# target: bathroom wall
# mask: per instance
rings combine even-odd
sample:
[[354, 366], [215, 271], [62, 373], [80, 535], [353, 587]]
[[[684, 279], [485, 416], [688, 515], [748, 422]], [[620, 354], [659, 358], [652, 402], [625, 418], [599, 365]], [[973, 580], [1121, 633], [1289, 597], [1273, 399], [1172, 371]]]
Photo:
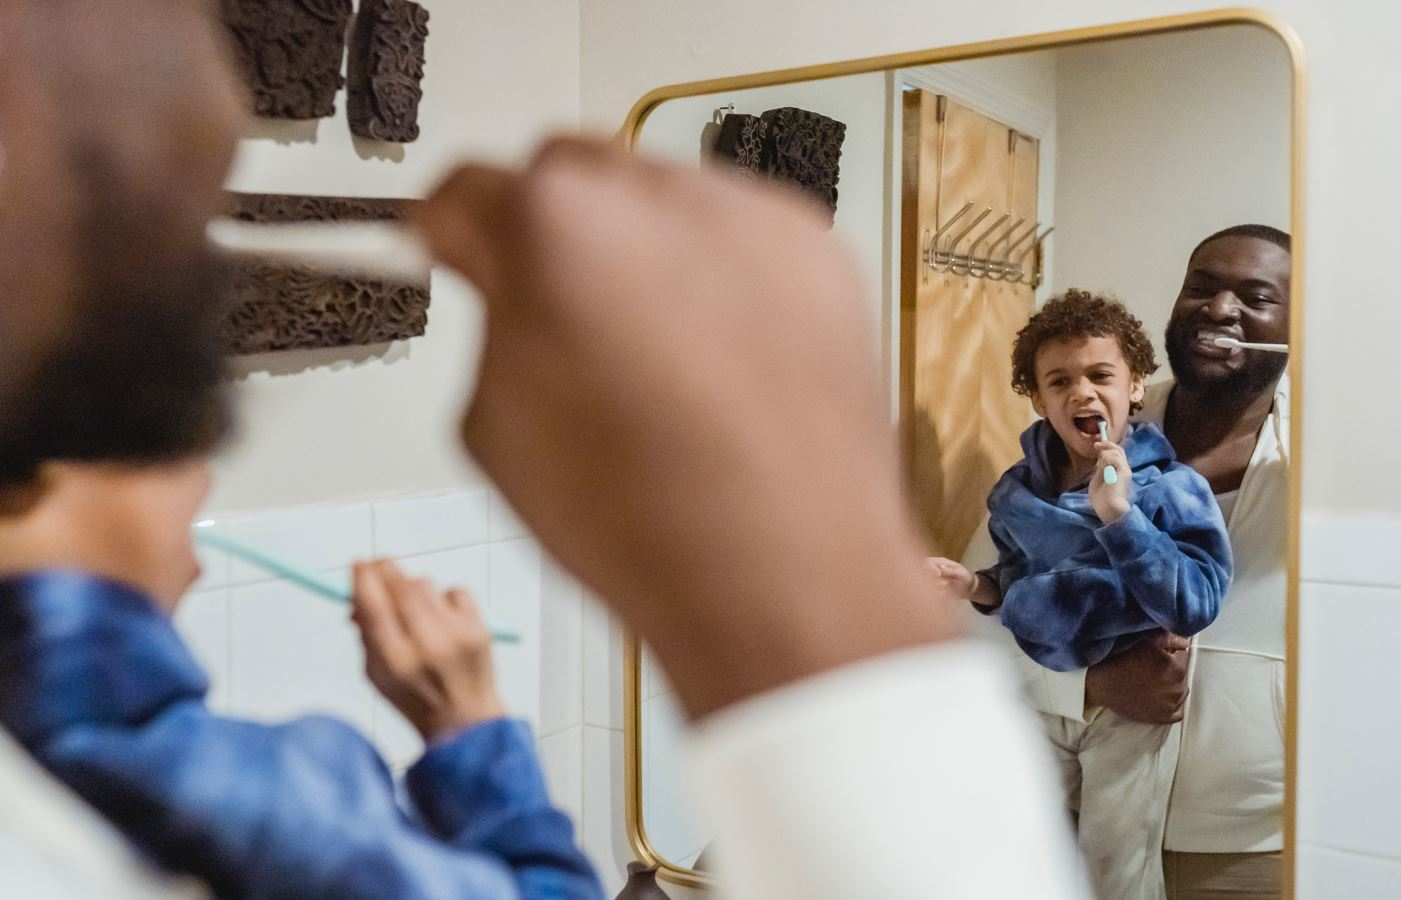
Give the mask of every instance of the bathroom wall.
[[[418, 339], [367, 349], [283, 353], [240, 360], [242, 432], [220, 462], [214, 504], [217, 509], [255, 511], [269, 507], [442, 490], [484, 480], [464, 462], [454, 440], [455, 419], [474, 376], [480, 339], [480, 311], [471, 292], [458, 280], [441, 273], [435, 275], [427, 335]], [[419, 141], [400, 146], [353, 140], [345, 119], [345, 92], [338, 95], [336, 117], [307, 123], [261, 122], [244, 142], [228, 186], [243, 191], [414, 197], [424, 194], [454, 160], [468, 154], [504, 161], [517, 159], [550, 130], [577, 128], [579, 92], [578, 4], [573, 0], [519, 0], [507, 6], [476, 0], [424, 0], [431, 15]]]
[[[1378, 360], [1388, 360], [1401, 325], [1401, 305], [1377, 296], [1381, 280], [1367, 261], [1392, 258], [1394, 199], [1401, 195], [1401, 128], [1378, 98], [1383, 86], [1401, 81], [1401, 7], [1384, 4], [1319, 5], [1303, 0], [1262, 0], [1254, 6], [1284, 18], [1299, 34], [1307, 55], [1307, 309], [1303, 355], [1305, 404], [1303, 469], [1305, 522], [1302, 551], [1305, 580], [1300, 613], [1299, 898], [1394, 897], [1401, 889], [1401, 805], [1396, 802], [1395, 758], [1401, 757], [1400, 673], [1390, 637], [1401, 625], [1401, 567], [1394, 549], [1401, 541], [1401, 468], [1373, 462], [1390, 459], [1401, 440], [1401, 418], [1387, 414], [1395, 402], [1376, 389]], [[736, 0], [658, 4], [637, 0], [581, 0], [581, 114], [586, 126], [615, 129], [634, 100], [656, 85], [1195, 11], [1202, 5], [1184, 0], [1077, 0], [1053, 5], [1022, 0], [994, 0], [975, 6], [896, 0], [863, 4], [858, 12], [838, 0], [813, 0], [797, 12], [785, 5], [758, 6]], [[1057, 216], [1065, 222], [1064, 199], [1057, 197]]]
[[1056, 113], [1060, 139], [1057, 184], [1054, 290], [1073, 288], [1111, 291], [1135, 310], [1161, 350], [1161, 337], [1182, 280], [1188, 255], [1200, 239], [1224, 227], [1250, 221], [1289, 230], [1289, 100], [1288, 59], [1278, 41], [1256, 28], [1232, 28], [1127, 43], [1092, 45], [1063, 51], [1058, 59]]

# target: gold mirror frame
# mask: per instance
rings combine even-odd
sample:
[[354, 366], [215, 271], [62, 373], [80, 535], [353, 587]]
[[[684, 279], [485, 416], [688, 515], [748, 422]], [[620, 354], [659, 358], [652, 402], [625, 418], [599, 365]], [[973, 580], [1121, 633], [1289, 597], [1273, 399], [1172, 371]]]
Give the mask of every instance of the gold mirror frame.
[[[1278, 38], [1288, 53], [1291, 65], [1290, 180], [1290, 217], [1292, 252], [1289, 374], [1291, 382], [1291, 403], [1287, 585], [1285, 626], [1286, 668], [1284, 834], [1282, 896], [1290, 900], [1295, 896], [1298, 659], [1299, 547], [1301, 489], [1304, 329], [1305, 185], [1305, 67], [1301, 42], [1291, 27], [1272, 15], [1252, 9], [1230, 8], [988, 41], [660, 87], [644, 95], [632, 106], [619, 135], [627, 149], [634, 150], [648, 116], [662, 103], [679, 98], [946, 63], [1127, 38], [1185, 32], [1230, 25], [1247, 25], [1261, 28]], [[642, 778], [642, 651], [640, 642], [630, 633], [624, 641], [624, 741], [627, 833], [635, 858], [656, 868], [660, 879], [687, 887], [709, 887], [717, 882], [712, 876], [673, 864], [655, 850], [647, 835], [643, 815]]]

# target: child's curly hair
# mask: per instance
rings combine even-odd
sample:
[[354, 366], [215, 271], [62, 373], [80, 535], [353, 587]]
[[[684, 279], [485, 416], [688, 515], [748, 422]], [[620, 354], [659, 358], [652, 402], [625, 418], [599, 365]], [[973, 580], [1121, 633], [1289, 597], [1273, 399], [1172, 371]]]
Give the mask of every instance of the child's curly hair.
[[[1029, 396], [1037, 389], [1035, 366], [1037, 353], [1046, 343], [1058, 340], [1097, 337], [1115, 337], [1132, 375], [1145, 379], [1158, 369], [1154, 348], [1141, 323], [1122, 303], [1109, 297], [1074, 288], [1048, 301], [1017, 334], [1012, 353], [1012, 388], [1018, 395]], [[1133, 412], [1142, 404], [1134, 404]]]

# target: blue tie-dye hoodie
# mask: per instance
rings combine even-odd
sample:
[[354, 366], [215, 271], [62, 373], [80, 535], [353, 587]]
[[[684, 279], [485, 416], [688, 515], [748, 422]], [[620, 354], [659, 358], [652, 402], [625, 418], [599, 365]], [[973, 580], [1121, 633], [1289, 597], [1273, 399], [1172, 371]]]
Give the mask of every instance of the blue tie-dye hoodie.
[[1135, 425], [1122, 444], [1133, 473], [1129, 513], [1105, 526], [1091, 507], [1086, 487], [1061, 493], [1051, 455], [1052, 447], [1063, 453], [1060, 438], [1044, 419], [1022, 433], [1021, 442], [1025, 457], [1002, 476], [989, 495], [990, 530], [999, 552], [999, 563], [988, 574], [995, 576], [1003, 597], [999, 616], [1026, 654], [1047, 668], [1064, 672], [1092, 665], [1159, 628], [1188, 637], [1213, 622], [1231, 580], [1232, 564], [1229, 540], [1220, 510], [1206, 479], [1177, 460], [1170, 444], [1156, 425]]
[[407, 773], [407, 787], [419, 814], [412, 818], [399, 807], [389, 769], [368, 741], [348, 725], [325, 717], [309, 717], [275, 726], [213, 715], [204, 704], [208, 682], [161, 609], [131, 587], [77, 572], [51, 571], [0, 580], [0, 721], [38, 760], [165, 867], [201, 877], [220, 898], [297, 898], [335, 900], [602, 900], [602, 887], [574, 840], [570, 819], [550, 804], [527, 724], [503, 719], [485, 722], [434, 743]]

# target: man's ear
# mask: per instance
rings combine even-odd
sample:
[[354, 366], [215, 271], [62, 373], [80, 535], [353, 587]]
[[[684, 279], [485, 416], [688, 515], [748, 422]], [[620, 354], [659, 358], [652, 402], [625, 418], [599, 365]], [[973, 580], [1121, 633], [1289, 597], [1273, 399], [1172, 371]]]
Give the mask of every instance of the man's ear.
[[1034, 390], [1029, 395], [1034, 410], [1037, 415], [1042, 418], [1047, 418], [1045, 408], [1038, 391]]
[[1142, 376], [1135, 376], [1131, 381], [1130, 399], [1132, 404], [1137, 404], [1141, 402], [1145, 396], [1146, 390]]

